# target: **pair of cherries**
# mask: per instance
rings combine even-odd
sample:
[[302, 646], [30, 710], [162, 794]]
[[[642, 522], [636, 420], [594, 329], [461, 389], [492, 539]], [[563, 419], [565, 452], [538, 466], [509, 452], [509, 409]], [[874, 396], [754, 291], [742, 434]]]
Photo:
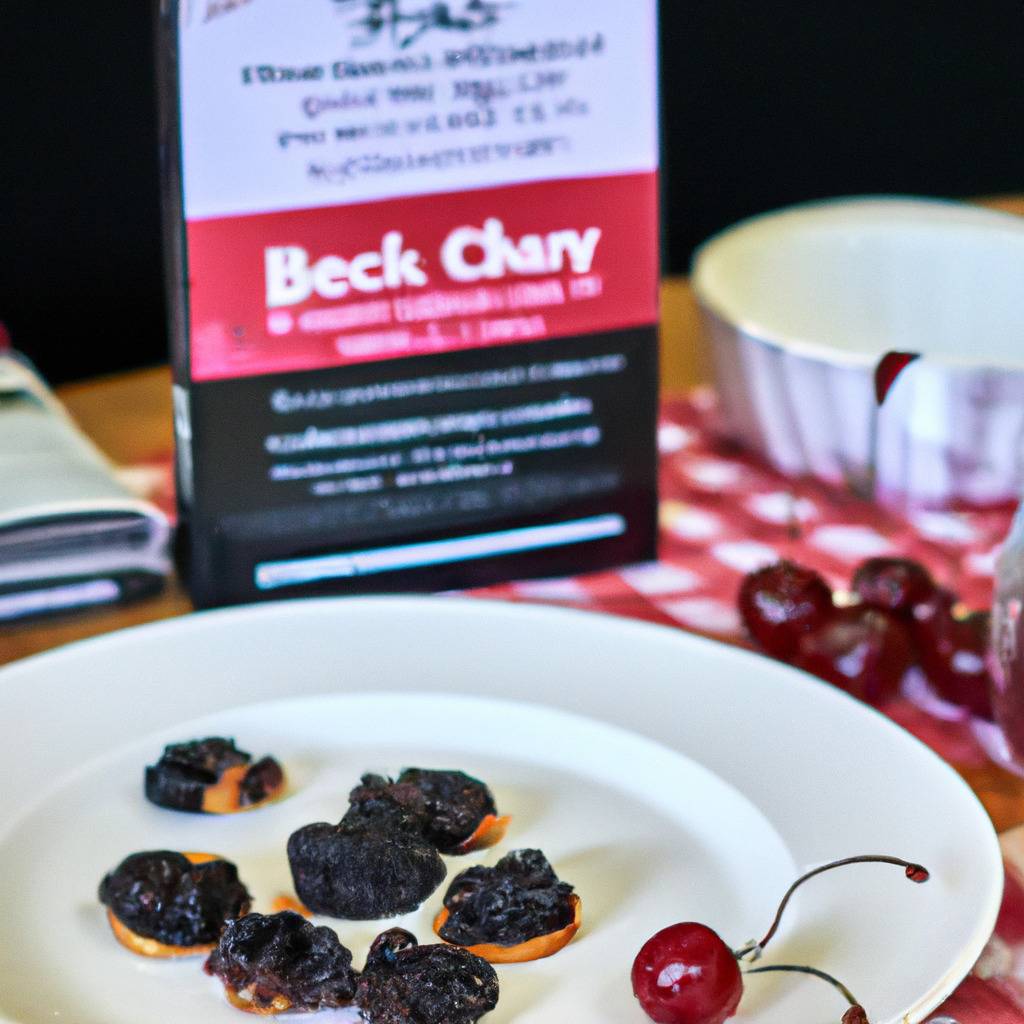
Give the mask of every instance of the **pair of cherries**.
[[908, 879], [919, 884], [928, 881], [929, 873], [922, 865], [892, 857], [870, 855], [843, 859], [812, 870], [794, 882], [785, 895], [769, 930], [759, 942], [733, 950], [708, 926], [692, 922], [675, 924], [658, 932], [644, 944], [634, 961], [631, 978], [634, 994], [648, 1017], [657, 1024], [722, 1024], [736, 1013], [743, 993], [743, 975], [772, 972], [793, 972], [812, 975], [828, 982], [842, 994], [849, 1004], [840, 1024], [869, 1024], [864, 1008], [843, 984], [821, 970], [803, 965], [771, 965], [741, 969], [741, 965], [756, 961], [777, 931], [786, 907], [796, 890], [811, 878], [835, 868], [857, 863], [886, 863], [902, 867]]
[[923, 565], [907, 559], [871, 558], [857, 569], [851, 587], [855, 603], [839, 608], [826, 581], [811, 569], [784, 560], [746, 576], [739, 592], [739, 610], [751, 637], [767, 654], [809, 671], [872, 704], [880, 706], [897, 694], [902, 678], [911, 666], [918, 663], [939, 696], [979, 717], [992, 719], [986, 658], [990, 623], [989, 612], [960, 613], [956, 595], [937, 585]]

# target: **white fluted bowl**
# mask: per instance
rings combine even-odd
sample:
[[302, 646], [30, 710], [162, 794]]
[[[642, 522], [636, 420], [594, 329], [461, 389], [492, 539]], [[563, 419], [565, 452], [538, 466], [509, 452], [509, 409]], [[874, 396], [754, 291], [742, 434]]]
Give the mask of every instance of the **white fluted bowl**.
[[[757, 450], [781, 472], [845, 485], [892, 507], [990, 505], [1016, 500], [1024, 489], [1024, 219], [969, 205], [924, 199], [863, 197], [804, 205], [750, 219], [712, 238], [696, 252], [693, 281], [710, 340], [724, 428], [731, 437]], [[892, 350], [922, 355], [899, 376], [880, 409], [875, 399], [874, 372], [881, 357]]]

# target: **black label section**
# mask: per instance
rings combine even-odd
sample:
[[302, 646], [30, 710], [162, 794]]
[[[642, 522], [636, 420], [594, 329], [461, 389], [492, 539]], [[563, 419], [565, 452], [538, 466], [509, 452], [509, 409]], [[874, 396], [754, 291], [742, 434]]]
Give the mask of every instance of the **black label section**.
[[534, 344], [442, 354], [390, 363], [192, 385], [196, 504], [187, 511], [193, 595], [202, 606], [315, 593], [408, 591], [476, 586], [501, 579], [577, 572], [653, 556], [655, 534], [657, 357], [655, 330], [650, 328]]

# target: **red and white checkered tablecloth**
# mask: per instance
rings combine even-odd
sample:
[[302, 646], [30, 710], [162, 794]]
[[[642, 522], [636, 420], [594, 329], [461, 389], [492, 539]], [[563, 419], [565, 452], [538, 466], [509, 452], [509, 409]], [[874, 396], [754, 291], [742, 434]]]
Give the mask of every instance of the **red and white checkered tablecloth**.
[[[746, 643], [734, 602], [742, 575], [783, 556], [819, 570], [836, 589], [845, 589], [858, 562], [875, 555], [897, 554], [919, 560], [967, 604], [981, 609], [990, 605], [996, 552], [1009, 527], [1012, 511], [919, 512], [906, 519], [883, 512], [871, 504], [810, 481], [793, 482], [742, 452], [728, 450], [714, 440], [708, 426], [714, 413], [714, 394], [703, 390], [664, 405], [660, 427], [661, 544], [659, 561], [576, 577], [516, 582], [472, 591], [481, 598], [547, 603], [633, 617], [685, 629], [734, 643]], [[997, 930], [976, 968], [941, 1009], [928, 1018], [928, 1024], [1024, 1024], [1024, 827], [1002, 834], [1008, 882]], [[890, 704], [885, 711], [967, 775], [991, 765], [985, 746], [997, 740], [994, 729], [949, 706], [914, 694]], [[152, 481], [165, 480], [154, 496], [170, 509], [173, 502], [162, 457], [141, 472]], [[1024, 822], [1024, 785], [1015, 784], [1008, 799], [1014, 820]]]

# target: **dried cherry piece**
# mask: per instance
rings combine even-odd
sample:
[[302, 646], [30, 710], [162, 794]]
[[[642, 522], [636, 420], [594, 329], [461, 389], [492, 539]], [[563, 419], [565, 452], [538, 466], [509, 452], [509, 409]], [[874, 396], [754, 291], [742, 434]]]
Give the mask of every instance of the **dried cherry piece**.
[[357, 986], [356, 1003], [368, 1024], [473, 1024], [498, 1005], [499, 985], [496, 973], [487, 962], [460, 947], [440, 944], [418, 945], [414, 936], [400, 929], [393, 929], [376, 938]]
[[338, 825], [320, 823], [304, 826], [289, 837], [287, 849], [294, 884], [299, 900], [313, 912], [351, 920], [373, 920], [411, 912], [436, 890], [446, 876], [446, 869], [437, 851], [415, 828], [396, 825], [375, 827], [364, 822], [343, 822]]
[[901, 622], [885, 612], [862, 605], [838, 610], [830, 620], [801, 638], [793, 664], [820, 677], [872, 705], [881, 705], [897, 694], [902, 678], [915, 659], [909, 632]]
[[496, 843], [502, 838], [509, 819], [498, 819], [494, 798], [486, 784], [460, 771], [407, 768], [394, 780], [380, 775], [366, 774], [350, 794], [350, 807], [345, 817], [346, 821], [412, 820], [424, 835], [441, 853], [456, 854]]
[[188, 855], [171, 851], [151, 851], [131, 854], [101, 880], [98, 894], [100, 902], [107, 906], [112, 925], [119, 940], [134, 951], [151, 956], [170, 956], [202, 951], [217, 942], [225, 923], [247, 913], [251, 904], [250, 894], [240, 880], [235, 865], [220, 858], [198, 860], [205, 855]]
[[360, 784], [351, 790], [349, 796], [349, 806], [340, 823], [346, 827], [373, 829], [403, 829], [422, 835], [425, 827], [425, 817], [418, 805], [417, 794], [413, 794], [403, 802], [399, 798], [401, 794], [394, 792], [394, 782], [390, 778], [375, 774], [366, 774], [361, 777]]
[[285, 781], [282, 766], [274, 759], [268, 756], [254, 763], [248, 768], [239, 785], [239, 804], [241, 808], [254, 806], [274, 797], [282, 790]]
[[980, 611], [957, 617], [954, 611], [955, 597], [947, 591], [939, 590], [929, 600], [915, 606], [912, 631], [922, 669], [935, 690], [943, 699], [966, 708], [975, 716], [989, 720], [993, 718], [987, 656], [990, 640], [991, 619], [988, 612]]
[[278, 795], [284, 787], [284, 772], [274, 759], [266, 757], [254, 764], [250, 754], [237, 748], [233, 740], [220, 737], [209, 737], [204, 739], [168, 745], [157, 763], [145, 769], [145, 794], [150, 801], [165, 808], [196, 813], [229, 813], [255, 806]]
[[[581, 923], [581, 906], [572, 886], [559, 880], [544, 854], [538, 850], [527, 849], [510, 852], [492, 867], [474, 866], [462, 872], [453, 880], [444, 898], [444, 908], [435, 921], [435, 932], [446, 941], [469, 948], [491, 962], [520, 962], [553, 954], [572, 938]], [[552, 936], [549, 942], [537, 941]]]
[[286, 911], [272, 915], [251, 914], [228, 924], [205, 965], [205, 970], [222, 981], [233, 1005], [261, 1014], [291, 1011], [310, 1011], [347, 1006], [354, 998], [358, 976], [352, 967], [352, 955], [330, 928], [315, 926], [294, 912]]
[[856, 571], [851, 585], [863, 604], [892, 613], [897, 616], [909, 618], [916, 606], [932, 598], [938, 588], [926, 568], [914, 560], [888, 557], [877, 557], [866, 560]]
[[784, 560], [747, 575], [743, 580], [738, 599], [739, 611], [752, 638], [767, 654], [788, 661], [795, 652], [801, 637], [811, 630], [824, 624], [834, 613], [832, 593], [826, 581], [814, 570]]
[[412, 933], [404, 929], [396, 927], [384, 932], [377, 936], [371, 945], [365, 964], [364, 970], [369, 971], [377, 968], [393, 966], [397, 955], [404, 950], [418, 945], [418, 941]]

